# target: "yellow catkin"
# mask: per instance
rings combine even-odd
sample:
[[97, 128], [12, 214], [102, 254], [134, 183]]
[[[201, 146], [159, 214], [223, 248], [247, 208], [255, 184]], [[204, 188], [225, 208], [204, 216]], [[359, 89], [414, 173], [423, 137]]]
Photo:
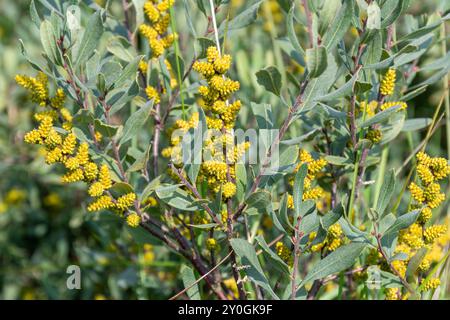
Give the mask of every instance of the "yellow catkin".
[[138, 227], [141, 221], [141, 220], [140, 216], [136, 213], [132, 212], [134, 213], [129, 214], [126, 218], [126, 222], [129, 226], [134, 228]]
[[399, 288], [387, 288], [385, 292], [385, 299], [388, 300], [399, 300], [399, 294], [400, 292]]
[[210, 250], [215, 250], [217, 247], [217, 241], [213, 238], [208, 238], [206, 242], [206, 247]]
[[391, 68], [386, 72], [386, 73], [383, 78], [380, 85], [380, 90], [381, 94], [386, 96], [391, 95], [394, 93], [396, 78], [396, 73], [395, 69]]
[[439, 238], [446, 234], [447, 230], [447, 226], [445, 225], [434, 225], [425, 229], [423, 235], [426, 242], [427, 243], [432, 243]]
[[146, 94], [149, 100], [154, 99], [154, 103], [156, 104], [160, 103], [160, 96], [158, 92], [155, 88], [151, 86], [147, 86], [145, 92], [146, 90]]
[[230, 182], [226, 182], [223, 186], [223, 190], [222, 190], [224, 199], [225, 198], [230, 198], [234, 196], [236, 192], [236, 186], [234, 183]]
[[380, 130], [378, 129], [372, 129], [367, 132], [366, 137], [369, 140], [373, 143], [376, 144], [380, 143], [382, 138], [382, 134]]
[[88, 206], [87, 210], [91, 212], [94, 211], [99, 211], [99, 210], [112, 208], [114, 205], [113, 201], [112, 200], [109, 196], [105, 195], [99, 197]]
[[88, 191], [89, 195], [93, 197], [97, 197], [103, 194], [104, 190], [103, 185], [99, 182], [95, 182], [89, 187]]
[[285, 262], [289, 265], [292, 265], [292, 255], [291, 251], [284, 243], [279, 241], [279, 242], [276, 243], [275, 248], [277, 255]]
[[116, 207], [121, 210], [125, 210], [129, 207], [131, 207], [136, 199], [136, 194], [134, 193], [130, 193], [123, 195], [118, 198], [116, 203]]
[[112, 181], [110, 175], [109, 169], [107, 165], [105, 164], [104, 164], [100, 167], [99, 176], [99, 182], [104, 186], [102, 187], [106, 190], [112, 187]]
[[440, 283], [440, 279], [438, 278], [434, 278], [427, 280], [423, 280], [421, 284], [422, 288], [422, 291], [426, 291], [436, 289], [439, 287]]

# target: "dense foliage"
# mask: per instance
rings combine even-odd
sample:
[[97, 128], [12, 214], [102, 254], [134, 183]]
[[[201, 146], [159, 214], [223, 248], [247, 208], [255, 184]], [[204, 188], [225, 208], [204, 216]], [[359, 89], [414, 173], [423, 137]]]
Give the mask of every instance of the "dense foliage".
[[[450, 8], [448, 1], [378, 0], [176, 0], [68, 1], [60, 0], [33, 0], [26, 4], [0, 3], [0, 173], [0, 285], [2, 298], [163, 299], [433, 299], [448, 298], [449, 194], [450, 121], [448, 27]], [[80, 265], [82, 290], [69, 290], [66, 285], [68, 265]]]

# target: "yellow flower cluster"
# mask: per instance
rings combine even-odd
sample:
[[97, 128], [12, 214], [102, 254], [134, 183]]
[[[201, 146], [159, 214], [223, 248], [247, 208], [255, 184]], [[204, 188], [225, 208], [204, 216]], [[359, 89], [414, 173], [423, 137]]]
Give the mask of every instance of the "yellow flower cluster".
[[228, 102], [230, 95], [239, 89], [240, 85], [238, 81], [231, 80], [224, 75], [227, 72], [231, 65], [231, 55], [224, 55], [220, 56], [216, 47], [209, 47], [207, 50], [207, 61], [196, 61], [193, 66], [193, 69], [200, 73], [207, 80], [207, 86], [203, 86], [199, 87], [199, 93], [201, 94], [203, 101], [202, 108], [206, 111], [210, 111], [214, 118], [222, 121], [222, 125], [219, 127], [224, 127], [230, 129], [234, 127], [234, 122], [241, 107], [241, 102], [238, 100], [232, 103]]
[[359, 110], [363, 115], [365, 111], [365, 116], [366, 118], [370, 118], [374, 116], [378, 107], [378, 101], [374, 100], [373, 100], [368, 103], [365, 101], [363, 101], [360, 103]]
[[394, 93], [396, 78], [396, 73], [395, 69], [391, 68], [390, 68], [386, 73], [383, 78], [380, 85], [380, 93], [385, 96], [391, 95]]
[[439, 278], [431, 278], [433, 279], [426, 280], [424, 279], [421, 284], [422, 288], [422, 291], [426, 291], [430, 290], [437, 289], [441, 283]]
[[[166, 88], [161, 82], [157, 88], [154, 86], [148, 85], [145, 90], [148, 99], [154, 99], [154, 104], [159, 104], [161, 101], [161, 94], [166, 94]], [[173, 71], [170, 63], [166, 58], [163, 63], [159, 64], [161, 67], [164, 66], [166, 67], [170, 77], [170, 88], [175, 88], [178, 83], [176, 79], [176, 76]], [[149, 65], [146, 61], [142, 60], [139, 64], [139, 69], [142, 74], [146, 76]]]
[[180, 143], [184, 137], [181, 134], [177, 135], [171, 135], [176, 130], [180, 130], [182, 134], [186, 133], [191, 129], [198, 127], [199, 117], [199, 113], [193, 113], [190, 119], [186, 121], [181, 119], [177, 120], [172, 128], [168, 131], [168, 135], [172, 136], [170, 140], [170, 146], [163, 149], [162, 152], [162, 156], [166, 158], [172, 158], [172, 162], [177, 165], [177, 164], [181, 163], [182, 157], [182, 151]]
[[420, 224], [416, 222], [406, 229], [401, 231], [399, 236], [398, 243], [395, 250], [395, 253], [403, 253], [407, 255], [407, 259], [403, 260], [395, 260], [392, 264], [401, 275], [404, 276], [406, 272], [409, 261], [420, 248], [427, 248], [428, 249], [427, 253], [419, 265], [419, 271], [425, 272], [430, 268], [432, 264], [437, 262], [442, 258], [444, 250], [450, 239], [450, 236], [446, 225], [435, 225], [425, 228]]
[[[327, 250], [331, 252], [334, 251], [342, 245], [343, 245], [345, 238], [341, 225], [338, 222], [328, 228], [327, 236], [323, 242], [317, 244], [312, 246], [311, 249], [312, 252], [317, 252], [323, 249]], [[309, 241], [312, 242], [317, 235], [316, 231], [309, 234]]]
[[280, 241], [278, 241], [275, 246], [276, 252], [279, 257], [287, 264], [291, 267], [293, 263], [292, 254], [291, 250], [282, 242]]
[[[320, 186], [312, 187], [313, 180], [317, 178], [322, 169], [327, 165], [327, 161], [324, 158], [314, 159], [310, 153], [303, 149], [299, 153], [299, 162], [293, 172], [298, 172], [301, 166], [306, 163], [307, 165], [307, 175], [304, 181], [304, 189], [302, 197], [304, 201], [309, 200], [314, 200], [318, 203], [320, 203], [321, 207], [325, 208], [328, 206], [324, 204], [325, 196], [329, 201], [328, 193], [323, 190]], [[288, 195], [288, 208], [293, 209], [294, 207], [292, 195]], [[294, 182], [291, 180], [291, 184]]]
[[222, 193], [224, 198], [230, 198], [234, 196], [236, 192], [236, 185], [229, 180], [235, 180], [235, 165], [250, 147], [250, 142], [244, 142], [235, 146], [234, 137], [230, 131], [234, 126], [237, 115], [241, 107], [241, 102], [237, 100], [233, 102], [229, 101], [233, 93], [238, 90], [240, 86], [239, 82], [230, 79], [224, 75], [231, 66], [232, 59], [230, 55], [220, 55], [216, 47], [211, 46], [207, 49], [206, 56], [206, 61], [196, 61], [192, 68], [199, 73], [205, 78], [207, 85], [199, 87], [199, 92], [202, 97], [200, 105], [207, 115], [206, 120], [208, 129], [214, 129], [224, 134], [218, 136], [210, 132], [205, 143], [205, 152], [209, 157], [202, 164], [199, 178], [205, 180], [210, 188], [216, 193], [222, 188]]
[[399, 106], [401, 107], [397, 110], [399, 111], [404, 110], [407, 108], [407, 104], [405, 102], [399, 101], [393, 101], [389, 102], [386, 102], [381, 105], [380, 108], [382, 111], [393, 107], [395, 106]]
[[387, 288], [385, 291], [385, 299], [388, 300], [399, 300], [400, 291], [399, 288]]
[[215, 250], [217, 247], [217, 243], [216, 239], [212, 238], [208, 238], [206, 241], [206, 246], [208, 250]]
[[366, 138], [372, 142], [372, 143], [376, 144], [380, 143], [382, 138], [382, 134], [380, 130], [378, 129], [371, 129], [367, 132], [366, 137]]
[[156, 104], [160, 103], [160, 96], [157, 90], [157, 89], [152, 86], [147, 86], [145, 90], [146, 94], [149, 100], [154, 99], [154, 104]]
[[164, 53], [164, 50], [170, 47], [175, 39], [175, 35], [167, 32], [170, 22], [170, 15], [169, 10], [174, 4], [175, 0], [148, 0], [144, 5], [144, 12], [150, 23], [150, 25], [146, 24], [142, 24], [139, 28], [140, 33], [148, 40], [151, 49], [152, 57], [156, 58], [160, 56]]
[[36, 78], [23, 75], [18, 75], [14, 78], [18, 84], [27, 89], [30, 93], [32, 101], [39, 104], [41, 106], [46, 106], [49, 102], [48, 80], [47, 76], [43, 72], [39, 72]]
[[137, 213], [133, 212], [126, 217], [126, 221], [129, 226], [134, 228], [138, 227], [141, 221], [141, 218]]
[[445, 194], [441, 192], [440, 186], [438, 182], [450, 174], [450, 166], [445, 158], [435, 157], [431, 157], [423, 152], [419, 152], [416, 157], [417, 161], [416, 172], [421, 184], [421, 186], [413, 182], [408, 186], [414, 200], [419, 204], [428, 206], [422, 210], [422, 213], [420, 219], [425, 224], [431, 217], [431, 210], [439, 206], [445, 199]]
[[[72, 116], [68, 110], [63, 107], [65, 100], [64, 92], [59, 88], [53, 98], [48, 98], [48, 93], [46, 77], [41, 74], [36, 79], [23, 76], [17, 76], [18, 83], [22, 85], [29, 90], [37, 88], [38, 81], [42, 86], [41, 90], [46, 92], [45, 102], [41, 93], [42, 100], [33, 100], [49, 107], [49, 110], [35, 114], [34, 118], [39, 123], [38, 127], [25, 134], [24, 141], [28, 143], [43, 145], [45, 153], [45, 160], [47, 164], [61, 163], [67, 171], [61, 178], [63, 183], [70, 183], [82, 181], [89, 185], [88, 192], [91, 197], [95, 198], [93, 202], [88, 205], [88, 211], [96, 211], [104, 209], [111, 209], [116, 211], [122, 213], [133, 204], [136, 196], [133, 192], [122, 196], [116, 200], [110, 195], [108, 191], [113, 185], [108, 167], [105, 163], [99, 167], [91, 158], [89, 154], [89, 146], [87, 142], [79, 142], [71, 127]], [[58, 121], [61, 122], [63, 130], [54, 128]], [[96, 135], [99, 139], [101, 136]]]
[[[64, 107], [66, 97], [63, 89], [59, 88], [56, 91], [53, 97], [50, 97], [49, 93], [47, 76], [40, 71], [35, 78], [23, 75], [18, 75], [14, 78], [18, 84], [26, 89], [29, 93], [32, 101], [43, 107], [48, 107], [46, 110], [34, 113], [35, 120], [42, 123], [44, 120], [43, 128], [51, 126], [49, 118], [53, 121], [63, 120], [62, 128], [68, 131], [72, 128], [72, 120], [73, 118], [69, 110]], [[29, 142], [32, 143], [38, 143], [43, 144], [43, 141], [40, 141], [38, 131], [33, 131], [28, 134]], [[55, 133], [51, 132], [52, 137], [57, 139]]]

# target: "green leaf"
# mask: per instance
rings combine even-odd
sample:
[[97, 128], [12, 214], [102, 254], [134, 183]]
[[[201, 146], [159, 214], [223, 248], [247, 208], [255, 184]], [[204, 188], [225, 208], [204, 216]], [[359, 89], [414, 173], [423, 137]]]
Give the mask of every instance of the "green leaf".
[[138, 171], [144, 169], [147, 165], [149, 160], [150, 154], [150, 152], [152, 145], [151, 143], [148, 143], [148, 146], [144, 152], [142, 152], [140, 156], [136, 158], [136, 160], [127, 170], [127, 172], [133, 172]]
[[322, 43], [328, 50], [330, 52], [344, 36], [351, 24], [352, 19], [353, 15], [353, 1], [343, 1], [342, 5], [340, 9], [328, 29], [324, 34]]
[[94, 125], [96, 130], [96, 131], [100, 132], [103, 136], [110, 137], [114, 137], [117, 132], [119, 128], [119, 126], [109, 125], [100, 121], [99, 119], [95, 119]]
[[30, 4], [29, 10], [30, 12], [30, 16], [33, 23], [39, 28], [40, 28], [41, 22], [41, 20], [39, 16], [35, 5], [35, 1], [33, 0], [32, 0]]
[[328, 63], [326, 70], [318, 77], [311, 80], [308, 84], [305, 90], [303, 97], [303, 104], [296, 115], [306, 112], [312, 109], [317, 103], [316, 99], [326, 94], [331, 87], [335, 82], [336, 75], [338, 68], [336, 61], [333, 55], [329, 54], [327, 59]]
[[[301, 142], [302, 142], [311, 138], [318, 133], [322, 129], [316, 128], [308, 132], [303, 135], [288, 140], [284, 140], [280, 142], [281, 144], [290, 145], [297, 145]], [[297, 158], [297, 157], [296, 153], [295, 155], [293, 155], [291, 156]]]
[[198, 55], [199, 59], [205, 58], [206, 56], [207, 49], [212, 46], [212, 47], [216, 47], [216, 45], [214, 41], [208, 38], [200, 37], [196, 39], [197, 40], [200, 46], [200, 51]]
[[338, 156], [328, 155], [324, 157], [327, 161], [329, 163], [333, 165], [340, 166], [349, 165], [347, 164], [352, 164], [351, 160], [349, 158]]
[[374, 1], [368, 6], [367, 11], [367, 15], [368, 15], [366, 24], [368, 29], [380, 29], [381, 27], [381, 12], [380, 8], [376, 2]]
[[262, 1], [258, 1], [245, 10], [238, 14], [230, 21], [224, 20], [221, 24], [218, 30], [219, 36], [222, 37], [224, 36], [224, 32], [228, 29], [227, 31], [231, 31], [240, 29], [246, 27], [252, 23], [256, 20], [259, 7]]
[[146, 200], [150, 195], [152, 192], [156, 190], [156, 188], [160, 186], [161, 184], [162, 176], [158, 176], [149, 183], [147, 185], [143, 191], [140, 197], [140, 201], [142, 202]]
[[138, 69], [139, 63], [142, 59], [142, 56], [137, 56], [139, 57], [136, 57], [129, 63], [127, 65], [121, 72], [119, 76], [116, 79], [111, 85], [109, 89], [110, 90], [116, 88], [120, 88], [124, 86], [125, 86], [129, 87], [136, 78]]
[[130, 184], [122, 182], [117, 182], [119, 183], [115, 183], [109, 190], [114, 197], [117, 198], [128, 193], [134, 192], [133, 188]]
[[289, 268], [287, 264], [274, 252], [272, 251], [266, 242], [263, 236], [259, 234], [255, 239], [260, 246], [261, 246], [262, 250], [268, 254], [271, 259], [280, 270], [287, 274], [289, 274]]
[[287, 198], [287, 193], [285, 193], [282, 198], [280, 204], [279, 211], [279, 216], [283, 225], [283, 230], [287, 231], [286, 230], [286, 229], [293, 230], [293, 227], [288, 217]]
[[397, 218], [395, 222], [384, 232], [383, 238], [396, 233], [401, 230], [407, 228], [415, 222], [420, 213], [420, 210], [415, 210], [408, 213], [404, 214]]
[[279, 299], [272, 289], [266, 277], [260, 264], [255, 250], [252, 245], [245, 240], [235, 238], [230, 240], [230, 243], [236, 255], [240, 257], [242, 266], [245, 266], [244, 271], [249, 279], [269, 293], [273, 299]]
[[397, 112], [400, 108], [400, 106], [394, 106], [390, 108], [389, 108], [378, 113], [374, 116], [363, 122], [360, 126], [361, 128], [365, 128], [370, 126], [374, 124], [378, 124], [388, 119], [393, 113]]
[[93, 14], [89, 20], [77, 51], [73, 57], [74, 61], [74, 66], [77, 67], [87, 61], [97, 47], [100, 39], [103, 33], [103, 24], [100, 11], [98, 11]]
[[156, 188], [155, 190], [158, 197], [160, 199], [166, 203], [170, 206], [181, 210], [190, 211], [202, 210], [204, 208], [200, 204], [196, 203], [194, 198], [189, 194], [177, 185], [164, 185]]
[[60, 62], [57, 45], [57, 42], [54, 30], [52, 24], [47, 19], [41, 23], [40, 28], [40, 34], [42, 46], [47, 57], [54, 63]]
[[270, 104], [264, 104], [266, 103], [259, 104], [252, 102], [251, 102], [250, 106], [255, 117], [258, 125], [258, 129], [272, 129], [274, 124], [273, 114], [272, 112], [272, 108]]
[[372, 69], [376, 70], [380, 69], [384, 69], [388, 68], [395, 59], [399, 56], [403, 54], [414, 52], [418, 52], [418, 47], [414, 45], [409, 45], [408, 45], [404, 47], [403, 48], [393, 55], [389, 55], [385, 50], [384, 53], [389, 57], [381, 61], [371, 64], [367, 64], [363, 66], [363, 70]]
[[280, 96], [281, 86], [281, 75], [277, 68], [273, 66], [270, 66], [257, 72], [256, 75], [258, 84], [262, 85], [265, 89], [273, 93], [278, 96]]
[[208, 224], [202, 224], [198, 225], [188, 224], [188, 226], [189, 226], [200, 229], [205, 229], [207, 230], [212, 229], [218, 226], [220, 226], [216, 223], [210, 223]]
[[184, 287], [189, 288], [186, 292], [190, 300], [199, 300], [201, 299], [199, 289], [197, 284], [193, 285], [196, 281], [195, 275], [194, 274], [193, 269], [185, 265], [182, 265], [180, 269], [181, 279], [182, 277]]
[[410, 0], [387, 0], [384, 4], [381, 11], [381, 16], [385, 18], [382, 21], [381, 26], [382, 28], [386, 28], [390, 25], [395, 22], [398, 17], [406, 11], [410, 3]]
[[327, 66], [327, 51], [325, 47], [319, 46], [320, 47], [311, 48], [306, 50], [306, 60], [310, 78], [316, 78], [322, 74], [326, 70]]
[[344, 85], [334, 91], [331, 92], [327, 94], [321, 96], [314, 100], [317, 100], [315, 101], [325, 102], [338, 99], [348, 94], [352, 89], [359, 75], [359, 73], [355, 73]]
[[304, 49], [301, 46], [296, 35], [294, 26], [295, 14], [295, 4], [296, 3], [292, 2], [292, 5], [289, 11], [286, 22], [287, 22], [287, 32], [288, 38], [293, 47], [296, 51], [302, 55], [305, 55]]
[[382, 185], [376, 208], [377, 213], [382, 216], [384, 213], [392, 197], [395, 190], [395, 170], [393, 169], [391, 170], [390, 170], [387, 177], [385, 181]]
[[133, 5], [134, 5], [136, 16], [136, 25], [137, 27], [144, 23], [145, 21], [144, 12], [143, 8], [146, 1], [147, 0], [132, 0]]
[[150, 112], [153, 106], [153, 98], [143, 106], [129, 117], [124, 126], [123, 133], [120, 144], [124, 143], [136, 136], [149, 117]]
[[108, 45], [107, 48], [108, 51], [118, 58], [124, 61], [130, 61], [134, 59], [136, 55], [132, 47], [126, 49], [122, 43], [122, 38], [116, 37], [118, 38], [113, 38]]
[[306, 177], [308, 170], [308, 168], [306, 164], [302, 164], [295, 176], [293, 191], [293, 199], [295, 212], [295, 216], [294, 221], [300, 216], [302, 216], [302, 211], [301, 209], [304, 188], [304, 181]]
[[409, 260], [405, 276], [406, 280], [410, 283], [412, 283], [415, 279], [414, 275], [415, 273], [418, 269], [422, 261], [426, 254], [427, 254], [428, 250], [426, 247], [421, 247], [416, 253], [413, 257]]
[[417, 118], [413, 119], [406, 119], [403, 126], [402, 131], [405, 132], [415, 131], [420, 130], [424, 128], [426, 128], [432, 123], [432, 119], [430, 118]]
[[244, 164], [238, 163], [237, 162], [236, 167], [236, 195], [238, 202], [241, 203], [244, 199], [244, 197], [247, 185], [247, 174], [246, 169]]
[[366, 246], [366, 243], [352, 243], [340, 247], [313, 266], [311, 270], [302, 281], [301, 286], [309, 282], [319, 279], [323, 279], [329, 275], [337, 273], [345, 270], [351, 267], [359, 256]]
[[253, 207], [259, 210], [264, 210], [264, 212], [269, 205], [270, 205], [271, 201], [271, 196], [269, 192], [264, 190], [260, 190], [249, 195], [249, 196], [246, 200], [246, 202], [249, 207]]

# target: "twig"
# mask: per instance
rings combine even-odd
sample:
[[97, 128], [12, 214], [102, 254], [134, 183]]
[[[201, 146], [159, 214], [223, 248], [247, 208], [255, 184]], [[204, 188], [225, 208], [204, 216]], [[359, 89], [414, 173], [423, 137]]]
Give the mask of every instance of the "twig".
[[202, 276], [190, 285], [185, 288], [181, 291], [176, 294], [167, 300], [174, 300], [178, 297], [183, 294], [191, 288], [197, 284], [208, 276], [213, 272], [221, 265], [231, 256], [231, 252], [219, 262], [215, 266]]
[[294, 245], [294, 258], [292, 275], [291, 284], [291, 300], [295, 300], [297, 290], [296, 287], [296, 278], [298, 271], [298, 267], [299, 257], [301, 252], [299, 247], [300, 241], [303, 235], [303, 233], [299, 231], [302, 218], [300, 215], [297, 219], [297, 222], [295, 226]]
[[[170, 163], [169, 166], [171, 169], [177, 176], [181, 181], [194, 195], [199, 201], [203, 201], [204, 200], [199, 193], [196, 187], [191, 184], [181, 173], [180, 170], [175, 167], [173, 163]], [[213, 220], [216, 223], [223, 228], [225, 228], [224, 227], [223, 223], [219, 220], [217, 216], [212, 210], [206, 203], [201, 202], [201, 205], [207, 212]]]

